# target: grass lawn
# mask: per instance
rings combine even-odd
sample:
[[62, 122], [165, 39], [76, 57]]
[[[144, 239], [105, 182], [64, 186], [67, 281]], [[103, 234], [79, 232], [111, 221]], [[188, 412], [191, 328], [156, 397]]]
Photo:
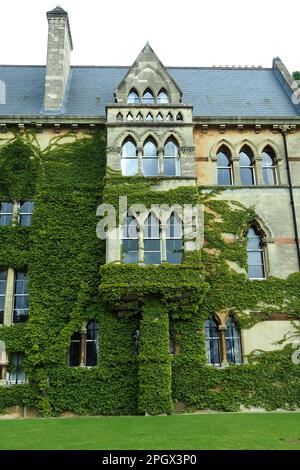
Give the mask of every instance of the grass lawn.
[[193, 450], [212, 449], [262, 449], [266, 450], [279, 449], [300, 449], [300, 413], [231, 414], [210, 414], [143, 417], [111, 417], [30, 419], [0, 420], [0, 450], [136, 450], [151, 450], [179, 449]]

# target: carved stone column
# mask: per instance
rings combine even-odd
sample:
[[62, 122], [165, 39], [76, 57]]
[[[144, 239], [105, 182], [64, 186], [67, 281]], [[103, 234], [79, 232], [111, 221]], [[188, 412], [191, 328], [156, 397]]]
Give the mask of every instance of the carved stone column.
[[14, 283], [15, 277], [13, 268], [8, 268], [7, 274], [6, 293], [5, 297], [4, 316], [4, 325], [8, 325], [6, 326], [12, 325], [13, 321], [14, 296]]
[[239, 156], [235, 156], [233, 159], [233, 184], [237, 186], [240, 186], [242, 183], [241, 184], [240, 173]]
[[167, 260], [167, 248], [166, 244], [167, 230], [167, 224], [161, 224], [161, 260], [162, 262], [166, 262]]
[[164, 151], [161, 147], [158, 151], [159, 165], [159, 176], [163, 176], [164, 172], [164, 163], [163, 161]]
[[142, 166], [143, 158], [143, 148], [140, 148], [139, 146], [138, 151], [138, 175], [142, 176], [143, 174], [143, 164]]
[[87, 337], [86, 329], [83, 329], [81, 332], [80, 351], [80, 367], [85, 367], [86, 363], [86, 335]]
[[255, 160], [255, 165], [254, 167], [256, 179], [256, 184], [259, 185], [264, 185], [263, 175], [262, 164], [262, 160], [261, 156], [257, 156]]

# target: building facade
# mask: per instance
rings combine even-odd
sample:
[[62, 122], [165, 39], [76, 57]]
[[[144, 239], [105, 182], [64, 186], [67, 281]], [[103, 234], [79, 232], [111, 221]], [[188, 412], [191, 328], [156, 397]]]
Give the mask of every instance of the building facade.
[[49, 28], [46, 66], [0, 66], [0, 237], [0, 364], [1, 370], [0, 411], [17, 406], [46, 415], [67, 412], [102, 414], [156, 414], [197, 409], [241, 410], [256, 407], [270, 409], [299, 407], [299, 378], [300, 252], [298, 235], [300, 215], [300, 90], [279, 58], [274, 59], [272, 68], [253, 67], [165, 68], [148, 42], [131, 67], [104, 67], [70, 66], [73, 45], [68, 15], [60, 6], [47, 13]]

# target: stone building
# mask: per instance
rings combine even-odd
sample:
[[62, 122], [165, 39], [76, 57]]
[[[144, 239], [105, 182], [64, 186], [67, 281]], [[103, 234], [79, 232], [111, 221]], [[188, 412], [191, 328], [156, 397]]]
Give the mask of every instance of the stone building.
[[[300, 91], [282, 61], [276, 57], [271, 68], [253, 67], [165, 67], [147, 42], [131, 67], [108, 67], [71, 66], [72, 38], [68, 15], [60, 6], [47, 13], [49, 28], [46, 66], [0, 66], [0, 145], [2, 149], [19, 139], [29, 142], [46, 155], [50, 147], [71, 144], [99, 132], [106, 133], [106, 174], [103, 203], [111, 203], [109, 196], [114, 190], [114, 198], [128, 196], [132, 203], [145, 204], [146, 208], [122, 213], [123, 219], [106, 232], [106, 264], [101, 267], [100, 302], [117, 323], [131, 318], [127, 340], [132, 342], [132, 357], [126, 366], [119, 358], [113, 366], [126, 375], [127, 365], [131, 372], [122, 392], [138, 402], [136, 407], [91, 405], [79, 411], [111, 413], [142, 412], [170, 412], [173, 403], [179, 406], [210, 407], [199, 388], [196, 400], [184, 389], [185, 375], [189, 375], [189, 386], [196, 389], [200, 379], [188, 368], [191, 364], [206, 374], [228, 374], [234, 369], [243, 376], [252, 353], [279, 351], [296, 342], [299, 325], [300, 259], [298, 231], [300, 214]], [[55, 359], [26, 362], [26, 355], [36, 350], [33, 339], [19, 349], [5, 339], [20, 327], [48, 329], [47, 320], [42, 328], [35, 312], [48, 308], [47, 301], [38, 303], [34, 274], [31, 280], [31, 258], [27, 266], [12, 257], [10, 265], [1, 254], [0, 289], [0, 358], [2, 394], [13, 386], [40, 386], [34, 374], [55, 367]], [[98, 367], [103, 398], [109, 389], [119, 403], [123, 400], [117, 377], [111, 377], [105, 389], [105, 375], [112, 368], [109, 356], [115, 338], [96, 315], [80, 319], [81, 326], [69, 331], [66, 368], [90, 374]], [[43, 211], [43, 198], [31, 196], [8, 197], [1, 186], [0, 232], [2, 239], [25, 225], [29, 237], [32, 216], [32, 230], [42, 230], [35, 222], [35, 212]], [[201, 318], [202, 304], [208, 312], [209, 293], [214, 287], [212, 263], [204, 263], [211, 256], [223, 261], [227, 276], [234, 276], [238, 306], [232, 300], [232, 285], [219, 284], [221, 308]], [[182, 204], [196, 205], [197, 196], [208, 219], [203, 222], [200, 213], [196, 213], [196, 232], [186, 236]], [[234, 209], [245, 212], [244, 222], [231, 231], [227, 228]], [[222, 246], [243, 251], [248, 263], [241, 263], [237, 255], [222, 256]], [[210, 223], [220, 225], [220, 238], [215, 246], [206, 229]], [[252, 297], [241, 306], [239, 289], [257, 291], [256, 307]], [[153, 204], [169, 204], [169, 208], [162, 210], [146, 206], [147, 191], [154, 197]], [[240, 405], [268, 407], [265, 402], [251, 401], [249, 389], [247, 399], [241, 398]], [[189, 330], [192, 337], [204, 338], [190, 349], [183, 339]], [[5, 404], [35, 406], [21, 397], [18, 403], [3, 400]], [[218, 379], [210, 377], [209, 393], [214, 393]], [[133, 201], [131, 195], [139, 186], [143, 195]], [[76, 391], [78, 376], [70, 379], [69, 388]], [[298, 400], [286, 398], [287, 406], [299, 406]], [[76, 410], [76, 406], [63, 404], [58, 410]], [[217, 205], [232, 212], [218, 214]], [[277, 400], [273, 407], [284, 407], [284, 401]], [[120, 279], [120, 274], [128, 269], [130, 276]], [[56, 239], [58, 259], [60, 251], [60, 237]], [[211, 403], [222, 409], [222, 401]], [[213, 201], [213, 207], [205, 203], [206, 198]], [[136, 388], [130, 389], [134, 375]], [[196, 323], [191, 318], [191, 311], [195, 312]], [[296, 360], [290, 359], [291, 371]], [[99, 208], [97, 216], [105, 215]], [[31, 288], [35, 295], [31, 303]], [[117, 330], [115, 322], [110, 328]]]

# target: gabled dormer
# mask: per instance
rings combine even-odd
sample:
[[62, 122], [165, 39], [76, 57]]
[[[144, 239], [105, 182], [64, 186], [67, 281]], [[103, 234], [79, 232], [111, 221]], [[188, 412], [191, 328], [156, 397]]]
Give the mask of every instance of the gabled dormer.
[[145, 46], [118, 87], [115, 93], [116, 100], [118, 104], [137, 104], [142, 103], [146, 105], [159, 104], [159, 105], [170, 104], [177, 104], [181, 102], [182, 92], [159, 59], [147, 41]]

